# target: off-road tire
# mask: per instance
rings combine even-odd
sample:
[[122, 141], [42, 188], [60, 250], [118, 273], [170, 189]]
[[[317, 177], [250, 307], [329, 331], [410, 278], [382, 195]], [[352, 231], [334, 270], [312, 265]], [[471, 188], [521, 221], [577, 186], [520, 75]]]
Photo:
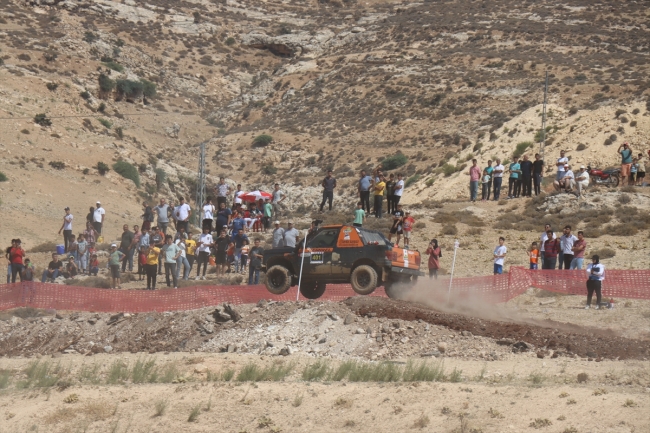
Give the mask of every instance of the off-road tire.
[[275, 265], [268, 269], [266, 273], [266, 287], [269, 292], [276, 295], [281, 295], [288, 291], [291, 286], [291, 276], [289, 270], [285, 267], [281, 265]]
[[383, 287], [386, 294], [389, 298], [393, 299], [397, 299], [397, 291], [395, 287], [395, 283], [391, 282], [385, 282]]
[[374, 268], [368, 265], [360, 265], [353, 270], [351, 276], [351, 280], [350, 282], [353, 289], [358, 295], [369, 295], [376, 289], [378, 278], [377, 273]]
[[317, 299], [321, 297], [324, 293], [326, 289], [326, 284], [321, 282], [313, 281], [307, 282], [302, 282], [300, 286], [300, 292], [305, 298], [310, 299]]

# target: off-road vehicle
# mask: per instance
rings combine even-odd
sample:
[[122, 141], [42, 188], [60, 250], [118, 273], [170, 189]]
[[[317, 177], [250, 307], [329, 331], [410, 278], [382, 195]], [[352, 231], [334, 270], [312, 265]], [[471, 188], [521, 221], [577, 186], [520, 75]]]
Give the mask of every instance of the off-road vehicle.
[[393, 297], [393, 284], [397, 282], [415, 282], [419, 276], [425, 275], [420, 271], [420, 252], [396, 247], [379, 232], [362, 228], [345, 225], [328, 225], [316, 229], [308, 236], [304, 252], [302, 240], [297, 247], [284, 247], [264, 250], [262, 270], [266, 272], [266, 288], [273, 294], [283, 294], [292, 286], [298, 285], [301, 262], [303, 266], [300, 293], [308, 299], [316, 299], [323, 295], [327, 284], [349, 283], [357, 294], [368, 295], [378, 287], [383, 285], [387, 295]]

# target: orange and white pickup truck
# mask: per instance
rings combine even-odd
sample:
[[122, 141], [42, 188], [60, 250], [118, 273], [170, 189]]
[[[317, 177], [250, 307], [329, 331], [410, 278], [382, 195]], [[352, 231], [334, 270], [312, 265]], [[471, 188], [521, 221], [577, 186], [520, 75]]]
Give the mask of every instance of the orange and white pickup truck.
[[309, 235], [304, 250], [302, 241], [297, 247], [286, 247], [264, 250], [262, 270], [266, 272], [266, 287], [272, 294], [281, 294], [298, 284], [301, 263], [303, 268], [300, 289], [301, 294], [309, 299], [316, 299], [323, 295], [327, 284], [350, 283], [354, 291], [361, 295], [369, 295], [379, 286], [383, 286], [388, 296], [393, 297], [393, 284], [399, 282], [414, 282], [425, 273], [420, 271], [421, 257], [420, 252], [396, 247], [379, 232], [358, 227], [343, 225], [328, 225], [319, 228]]

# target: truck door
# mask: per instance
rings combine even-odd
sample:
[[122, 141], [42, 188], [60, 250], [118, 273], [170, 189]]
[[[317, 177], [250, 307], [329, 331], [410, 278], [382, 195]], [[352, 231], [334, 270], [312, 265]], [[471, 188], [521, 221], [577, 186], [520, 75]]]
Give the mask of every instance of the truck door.
[[303, 270], [303, 277], [306, 273], [312, 279], [319, 276], [324, 277], [329, 277], [331, 273], [332, 255], [339, 234], [340, 228], [323, 228], [314, 237], [307, 242], [306, 251], [302, 256], [304, 269]]

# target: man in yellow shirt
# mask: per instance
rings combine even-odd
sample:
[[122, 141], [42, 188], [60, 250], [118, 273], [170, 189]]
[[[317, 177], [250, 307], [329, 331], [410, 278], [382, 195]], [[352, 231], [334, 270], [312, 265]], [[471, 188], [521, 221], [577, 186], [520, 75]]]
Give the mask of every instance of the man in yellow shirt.
[[186, 257], [189, 263], [189, 272], [191, 273], [192, 268], [196, 257], [195, 255], [196, 251], [196, 241], [191, 238], [191, 233], [188, 233], [188, 238], [185, 242], [186, 248]]
[[380, 175], [377, 182], [374, 183], [374, 209], [376, 218], [382, 218], [382, 209], [384, 192], [386, 188], [385, 176]]
[[145, 254], [146, 258], [145, 271], [147, 278], [147, 290], [155, 290], [158, 264], [160, 253], [160, 249], [152, 245], [146, 247]]

